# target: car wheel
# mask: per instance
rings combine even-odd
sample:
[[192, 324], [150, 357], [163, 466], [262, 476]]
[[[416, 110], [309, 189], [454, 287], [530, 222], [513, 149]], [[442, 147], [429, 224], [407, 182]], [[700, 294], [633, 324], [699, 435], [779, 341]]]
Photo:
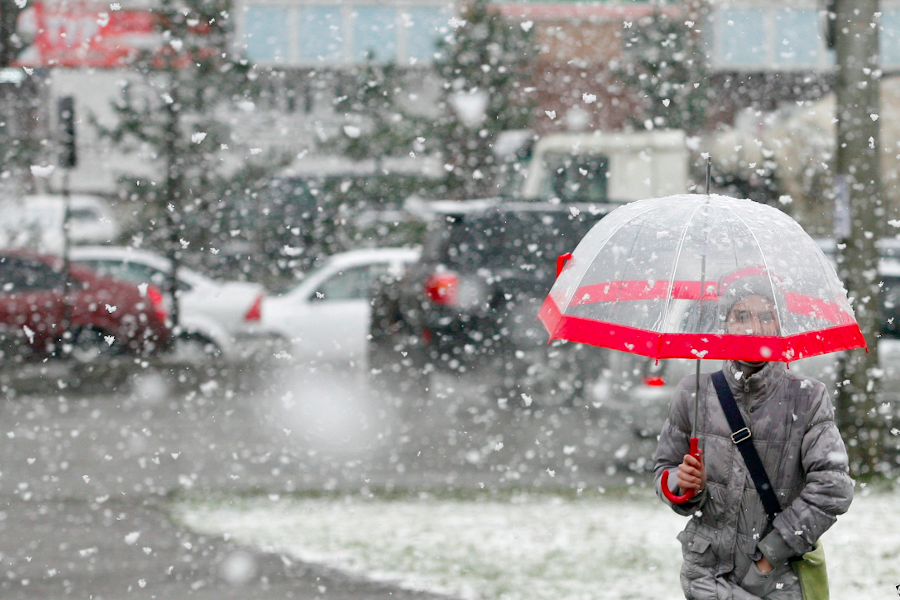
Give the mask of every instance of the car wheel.
[[199, 365], [206, 364], [220, 360], [222, 356], [221, 348], [213, 341], [202, 335], [194, 333], [182, 333], [175, 338], [171, 352], [171, 357], [173, 361], [180, 364], [193, 365]]
[[548, 346], [517, 350], [505, 360], [500, 370], [501, 376], [497, 392], [501, 400], [505, 399], [512, 406], [558, 407], [575, 405], [579, 399], [584, 398], [588, 380], [595, 371], [591, 369], [589, 353], [584, 352], [585, 348], [579, 345], [560, 341], [555, 341]]
[[81, 364], [93, 364], [99, 362], [112, 356], [116, 353], [117, 348], [114, 344], [115, 337], [102, 331], [90, 328], [84, 328], [77, 332], [72, 342], [70, 353], [71, 358]]
[[424, 358], [420, 356], [421, 353], [403, 344], [393, 345], [371, 343], [369, 348], [367, 376], [370, 387], [376, 393], [398, 405], [410, 399], [421, 398], [428, 394], [430, 378], [424, 367]]

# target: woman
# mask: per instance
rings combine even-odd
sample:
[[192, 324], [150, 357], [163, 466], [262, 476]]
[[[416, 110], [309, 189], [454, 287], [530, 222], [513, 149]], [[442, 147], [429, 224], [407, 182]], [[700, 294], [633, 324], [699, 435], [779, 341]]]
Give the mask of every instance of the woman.
[[[783, 510], [770, 522], [741, 455], [731, 438], [732, 433], [708, 374], [701, 375], [697, 429], [703, 459], [698, 460], [688, 454], [693, 415], [695, 376], [686, 377], [679, 385], [661, 433], [656, 454], [655, 477], [657, 492], [679, 515], [694, 515], [678, 538], [682, 542], [684, 561], [680, 579], [686, 599], [695, 600], [801, 600], [802, 594], [790, 560], [812, 550], [819, 537], [850, 507], [854, 485], [848, 474], [848, 455], [834, 421], [834, 408], [823, 383], [788, 372], [782, 362], [725, 361], [722, 369]], [[783, 306], [768, 275], [757, 273], [720, 284], [718, 317], [721, 331], [734, 335], [778, 335], [778, 305]], [[660, 479], [665, 470], [670, 471], [669, 484], [677, 495], [693, 489], [696, 495], [685, 504], [672, 504], [661, 494]]]

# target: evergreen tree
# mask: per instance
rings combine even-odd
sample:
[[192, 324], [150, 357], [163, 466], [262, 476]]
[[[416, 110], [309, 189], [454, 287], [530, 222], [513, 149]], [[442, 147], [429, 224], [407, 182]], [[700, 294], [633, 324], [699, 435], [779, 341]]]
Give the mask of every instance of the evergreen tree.
[[[149, 156], [159, 175], [147, 178], [127, 177], [122, 178], [125, 195], [134, 201], [141, 229], [135, 234], [149, 245], [162, 248], [177, 267], [185, 247], [199, 250], [217, 246], [230, 236], [222, 229], [224, 192], [234, 184], [228, 170], [228, 159], [241, 158], [233, 144], [228, 121], [254, 93], [254, 72], [246, 62], [233, 56], [230, 43], [231, 25], [230, 0], [162, 0], [154, 15], [163, 47], [144, 51], [137, 55], [131, 66], [139, 76], [125, 87], [121, 99], [113, 106], [118, 121], [112, 129], [96, 126], [124, 152]], [[173, 320], [177, 321], [177, 303], [173, 310]]]
[[293, 174], [289, 171], [266, 182], [257, 192], [268, 208], [264, 219], [266, 232], [261, 242], [268, 253], [280, 254], [287, 248], [295, 256], [282, 256], [273, 267], [272, 276], [289, 278], [297, 272], [311, 269], [319, 257], [374, 243], [391, 245], [420, 242], [406, 234], [396, 235], [403, 225], [387, 227], [378, 220], [378, 214], [385, 209], [396, 209], [412, 194], [421, 193], [434, 184], [424, 172], [415, 170], [415, 160], [408, 160], [404, 171], [393, 170], [385, 159], [419, 159], [420, 164], [425, 162], [423, 136], [432, 125], [431, 119], [415, 111], [408, 100], [410, 71], [395, 64], [380, 62], [371, 51], [366, 62], [334, 73], [337, 92], [331, 106], [340, 118], [338, 134], [320, 144], [316, 154], [339, 155], [360, 164], [348, 167], [345, 174]]
[[343, 94], [336, 99], [334, 105], [335, 111], [343, 115], [344, 123], [342, 135], [331, 144], [337, 151], [355, 160], [376, 159], [405, 156], [422, 148], [421, 137], [431, 123], [429, 117], [411, 112], [402, 99], [405, 89], [405, 71], [394, 63], [380, 63], [371, 52], [365, 64], [351, 69], [344, 75]]
[[661, 11], [641, 19], [636, 23], [626, 23], [623, 31], [625, 52], [625, 61], [619, 72], [620, 78], [638, 93], [643, 111], [632, 116], [631, 121], [636, 127], [684, 129], [689, 132], [696, 132], [704, 127], [706, 116], [705, 60], [698, 50], [698, 41], [695, 34], [683, 18], [673, 18]]
[[[486, 0], [475, 0], [461, 7], [460, 15], [451, 20], [452, 31], [436, 47], [437, 58], [431, 68], [441, 82], [437, 117], [412, 110], [405, 96], [407, 77], [424, 76], [421, 71], [381, 62], [371, 53], [366, 64], [346, 73], [345, 93], [335, 102], [335, 109], [344, 114], [343, 136], [331, 142], [330, 147], [357, 160], [427, 154], [443, 157], [446, 175], [437, 187], [433, 182], [392, 177], [392, 182], [380, 182], [369, 186], [378, 196], [393, 197], [436, 188], [441, 196], [472, 197], [494, 193], [494, 183], [497, 166], [492, 148], [498, 134], [504, 130], [528, 128], [533, 108], [524, 91], [530, 78], [530, 65], [537, 55], [530, 27], [506, 19]], [[478, 121], [466, 123], [466, 104], [483, 102]]]
[[[234, 156], [228, 120], [252, 92], [252, 73], [246, 62], [233, 59], [230, 50], [230, 2], [226, 0], [163, 0], [156, 12], [157, 27], [164, 44], [162, 48], [141, 52], [132, 64], [133, 70], [140, 74], [140, 80], [127, 85], [120, 100], [113, 105], [118, 121], [113, 129], [102, 129], [123, 152], [149, 154], [161, 176], [155, 179], [125, 178], [128, 197], [140, 201], [145, 211], [143, 222], [175, 220], [178, 237], [186, 242], [207, 245], [214, 226], [209, 209], [227, 179], [226, 160]], [[147, 242], [162, 246], [176, 233], [159, 228], [147, 231]]]
[[[531, 27], [505, 18], [486, 0], [474, 0], [462, 5], [460, 15], [453, 22], [455, 29], [440, 45], [440, 57], [434, 66], [442, 81], [442, 109], [444, 117], [430, 141], [440, 148], [448, 165], [446, 184], [448, 194], [469, 197], [493, 194], [498, 165], [492, 152], [497, 136], [501, 131], [529, 128], [534, 107], [525, 92], [538, 52]], [[467, 103], [474, 114], [482, 103], [483, 107], [480, 122], [467, 124], [463, 114]]]

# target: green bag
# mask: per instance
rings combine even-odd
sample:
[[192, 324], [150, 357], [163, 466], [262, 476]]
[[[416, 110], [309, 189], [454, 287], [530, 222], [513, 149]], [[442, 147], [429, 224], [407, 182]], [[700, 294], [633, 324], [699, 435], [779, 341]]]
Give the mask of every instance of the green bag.
[[813, 550], [803, 555], [802, 559], [791, 563], [799, 579], [801, 587], [803, 600], [829, 600], [829, 590], [824, 551], [820, 539]]

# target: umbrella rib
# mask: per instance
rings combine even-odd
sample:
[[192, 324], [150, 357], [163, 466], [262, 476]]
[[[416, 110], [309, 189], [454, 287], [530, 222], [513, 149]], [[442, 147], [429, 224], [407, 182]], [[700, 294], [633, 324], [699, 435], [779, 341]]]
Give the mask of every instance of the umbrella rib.
[[[590, 260], [588, 264], [592, 263], [605, 247], [623, 227], [630, 224], [637, 219], [647, 213], [652, 211], [654, 207], [649, 207], [636, 214], [631, 216], [618, 225], [609, 235], [604, 243], [599, 246]], [[586, 270], [576, 282], [580, 285], [583, 281], [583, 277], [587, 274]]]
[[[667, 322], [673, 296], [675, 272], [680, 259], [689, 227], [698, 210], [705, 205], [700, 205], [695, 208], [685, 224], [672, 266], [669, 277], [668, 288], [666, 296], [666, 305], [663, 315], [663, 319], [660, 324], [658, 333], [663, 333], [661, 330], [666, 322]], [[701, 290], [701, 298], [703, 294], [703, 290]]]

